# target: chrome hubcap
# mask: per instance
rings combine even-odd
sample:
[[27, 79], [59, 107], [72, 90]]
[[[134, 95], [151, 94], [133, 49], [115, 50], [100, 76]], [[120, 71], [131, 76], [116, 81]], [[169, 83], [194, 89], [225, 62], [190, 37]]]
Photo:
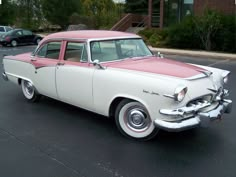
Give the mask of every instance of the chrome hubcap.
[[25, 91], [28, 96], [32, 96], [34, 94], [34, 90], [33, 86], [30, 82], [26, 81], [24, 83]]
[[41, 40], [39, 39], [37, 39], [37, 44], [39, 44]]
[[12, 41], [12, 46], [16, 46], [17, 44], [17, 42], [16, 41]]
[[133, 109], [129, 111], [128, 110], [127, 119], [128, 117], [127, 121], [127, 125], [132, 129], [136, 131], [143, 131], [148, 128], [149, 124], [150, 124], [150, 120], [147, 115], [143, 110], [139, 109], [135, 108], [137, 109]]

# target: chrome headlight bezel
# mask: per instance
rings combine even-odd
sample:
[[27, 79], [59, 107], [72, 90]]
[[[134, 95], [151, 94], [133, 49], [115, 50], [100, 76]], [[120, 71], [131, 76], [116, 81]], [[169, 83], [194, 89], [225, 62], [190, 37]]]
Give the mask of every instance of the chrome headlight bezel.
[[186, 95], [188, 88], [185, 86], [178, 86], [175, 90], [174, 97], [175, 101], [181, 102], [182, 101], [183, 101]]
[[223, 72], [221, 76], [222, 76], [222, 82], [223, 84], [227, 84], [229, 79], [230, 72], [228, 71], [224, 71], [226, 72]]

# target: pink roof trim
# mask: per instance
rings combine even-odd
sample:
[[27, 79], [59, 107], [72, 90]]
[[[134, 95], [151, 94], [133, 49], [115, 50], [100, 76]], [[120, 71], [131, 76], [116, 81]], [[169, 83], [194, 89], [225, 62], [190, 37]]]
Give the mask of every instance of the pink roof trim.
[[117, 31], [101, 30], [81, 30], [79, 31], [71, 31], [55, 33], [49, 35], [44, 38], [44, 40], [56, 38], [71, 38], [90, 39], [110, 38], [125, 37], [138, 37], [140, 36], [130, 33], [121, 32]]

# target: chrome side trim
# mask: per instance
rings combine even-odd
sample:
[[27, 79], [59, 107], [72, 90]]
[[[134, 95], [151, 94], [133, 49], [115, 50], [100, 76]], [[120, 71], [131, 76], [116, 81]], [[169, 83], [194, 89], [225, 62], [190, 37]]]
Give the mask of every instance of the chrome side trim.
[[173, 95], [168, 94], [164, 94], [163, 96], [168, 98], [175, 99], [175, 96]]
[[5, 81], [8, 81], [8, 78], [5, 72], [4, 73], [3, 71], [2, 76]]
[[34, 85], [32, 81], [30, 79], [17, 75], [10, 73], [6, 72], [6, 76], [7, 75], [18, 78], [25, 80], [30, 82]]
[[187, 80], [195, 80], [208, 77], [208, 76], [202, 73], [199, 74], [191, 77], [185, 78]]

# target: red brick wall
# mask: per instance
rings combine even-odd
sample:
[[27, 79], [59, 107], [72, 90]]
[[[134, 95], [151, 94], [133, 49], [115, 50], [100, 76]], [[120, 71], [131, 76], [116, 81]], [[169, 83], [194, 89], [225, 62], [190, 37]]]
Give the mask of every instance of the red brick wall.
[[217, 10], [228, 14], [232, 14], [236, 12], [235, 8], [236, 8], [235, 4], [235, 0], [194, 0], [194, 14], [199, 15], [204, 11], [204, 9], [208, 8]]

